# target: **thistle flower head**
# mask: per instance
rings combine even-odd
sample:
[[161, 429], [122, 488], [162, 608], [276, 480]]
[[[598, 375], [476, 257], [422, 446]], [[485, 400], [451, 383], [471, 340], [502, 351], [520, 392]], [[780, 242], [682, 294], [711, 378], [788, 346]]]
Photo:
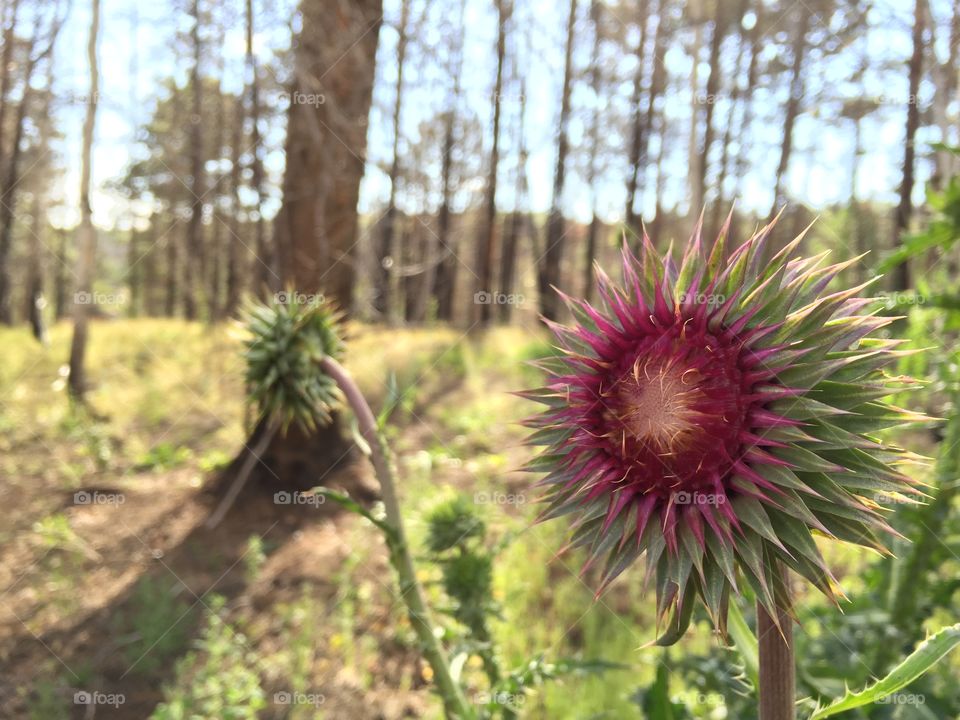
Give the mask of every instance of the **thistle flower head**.
[[258, 408], [261, 417], [269, 417], [285, 428], [293, 423], [306, 430], [329, 423], [331, 408], [339, 402], [340, 394], [335, 381], [321, 370], [320, 361], [325, 357], [339, 358], [343, 350], [340, 334], [340, 313], [320, 297], [288, 291], [275, 294], [267, 303], [250, 302], [244, 310], [243, 323], [248, 333], [245, 347], [246, 373], [249, 400]]
[[768, 261], [764, 260], [771, 224], [726, 256], [725, 227], [708, 255], [702, 251], [699, 226], [676, 268], [670, 250], [661, 256], [645, 236], [640, 259], [623, 247], [623, 284], [616, 284], [597, 268], [598, 306], [563, 296], [575, 317], [572, 327], [550, 323], [563, 355], [541, 362], [547, 376], [545, 387], [521, 394], [545, 405], [547, 409], [527, 422], [535, 430], [529, 441], [545, 449], [528, 467], [544, 473], [546, 507], [540, 518], [571, 518], [571, 546], [588, 548], [587, 568], [603, 558], [600, 589], [644, 555], [648, 579], [655, 576], [658, 616], [670, 618], [660, 644], [675, 642], [685, 630], [699, 597], [717, 628], [724, 634], [729, 595], [749, 586], [774, 618], [776, 607], [790, 607], [781, 562], [834, 600], [837, 587], [814, 541], [813, 532], [887, 552], [876, 531], [893, 531], [882, 518], [884, 496], [905, 497], [919, 493], [901, 467], [915, 457], [878, 439], [877, 431], [919, 418], [883, 400], [910, 383], [882, 370], [898, 356], [897, 341], [869, 337], [892, 319], [875, 315], [873, 299], [857, 297], [868, 284], [845, 291], [827, 291], [830, 281], [853, 262], [822, 266], [826, 253], [813, 258], [793, 258], [799, 237]]

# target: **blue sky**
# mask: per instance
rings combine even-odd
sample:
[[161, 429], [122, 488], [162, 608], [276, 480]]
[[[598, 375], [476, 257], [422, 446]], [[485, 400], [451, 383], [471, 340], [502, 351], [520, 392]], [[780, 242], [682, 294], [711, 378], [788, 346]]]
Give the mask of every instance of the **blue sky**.
[[[169, 0], [103, 0], [100, 48], [101, 104], [98, 116], [94, 162], [94, 215], [99, 227], [127, 226], [132, 210], [103, 188], [106, 183], [121, 176], [134, 151], [132, 126], [149, 118], [161, 77], [185, 72], [185, 62], [174, 49], [174, 33], [189, 30], [190, 19]], [[787, 180], [788, 194], [816, 208], [848, 198], [853, 132], [849, 121], [828, 122], [839, 99], [860, 94], [881, 98], [884, 106], [863, 126], [867, 143], [858, 190], [861, 196], [893, 202], [899, 179], [907, 82], [905, 71], [870, 75], [862, 88], [846, 84], [857, 50], [817, 64], [818, 72], [812, 73], [805, 114], [798, 121], [795, 136], [796, 153]], [[530, 205], [541, 212], [550, 205], [563, 59], [562, 55], [566, 2], [526, 0], [519, 23], [531, 29], [517, 37], [527, 88], [527, 140], [529, 148]], [[77, 220], [76, 202], [83, 107], [77, 100], [85, 96], [88, 85], [85, 49], [89, 11], [88, 0], [75, 0], [56, 54], [57, 125], [66, 136], [57, 149], [64, 172], [54, 196], [64, 200], [50, 211], [55, 224], [71, 227]], [[494, 69], [495, 18], [492, 0], [467, 0], [463, 108], [488, 126]], [[772, 182], [782, 130], [779, 123], [784, 88], [759, 90], [754, 99], [758, 116], [750, 142], [750, 170], [739, 205], [765, 211], [772, 199]], [[912, 1], [886, 0], [876, 5], [863, 52], [903, 63], [909, 56]], [[386, 24], [381, 31], [375, 107], [369, 138], [371, 157], [383, 166], [388, 163], [392, 138], [384, 114], [393, 100], [396, 32]], [[673, 93], [665, 108], [672, 135], [666, 165], [666, 205], [686, 204], [686, 139], [690, 113], [689, 94]], [[419, 124], [442, 106], [436, 71], [411, 69], [403, 137], [416, 144]], [[264, 59], [289, 45], [290, 34], [284, 18], [292, 15], [294, 0], [256, 4], [261, 31], [256, 38], [257, 53]], [[598, 187], [598, 210], [607, 221], [615, 221], [623, 214], [625, 153], [619, 153]], [[240, 14], [222, 42], [229, 90], [242, 83], [244, 39]], [[563, 204], [566, 213], [583, 221], [589, 217], [592, 194], [572, 163]], [[583, 83], [574, 94], [575, 117], [570, 130], [575, 152], [585, 152], [586, 124], [595, 99]], [[380, 206], [389, 189], [385, 175], [372, 162], [362, 185], [361, 208], [367, 212]], [[512, 208], [512, 138], [504, 138], [507, 156], [502, 169], [500, 205]], [[675, 46], [664, 59], [673, 77], [688, 78], [692, 60]], [[582, 11], [575, 64], [582, 70], [589, 63], [590, 28]], [[511, 132], [518, 103], [514, 87], [505, 89], [504, 121]], [[625, 112], [628, 87], [616, 98], [606, 101], [604, 113]], [[267, 160], [275, 180], [282, 176], [283, 156], [275, 151]], [[398, 18], [398, 0], [385, 0], [387, 20]], [[949, 14], [949, 0], [932, 3], [939, 18]], [[281, 147], [283, 127], [271, 127], [273, 143]], [[629, 74], [631, 57], [610, 58]], [[920, 102], [929, 103], [933, 87], [923, 86]], [[132, 13], [139, 14], [139, 33], [132, 35]], [[938, 37], [940, 54], [946, 54], [945, 37]], [[654, 197], [647, 196], [645, 206], [649, 218]], [[716, 108], [720, 116], [726, 115], [722, 97]], [[925, 180], [929, 171], [921, 165], [918, 179]], [[423, 0], [414, 0], [414, 14], [420, 11]], [[938, 139], [929, 132], [923, 141]], [[135, 50], [137, 72], [132, 74]]]

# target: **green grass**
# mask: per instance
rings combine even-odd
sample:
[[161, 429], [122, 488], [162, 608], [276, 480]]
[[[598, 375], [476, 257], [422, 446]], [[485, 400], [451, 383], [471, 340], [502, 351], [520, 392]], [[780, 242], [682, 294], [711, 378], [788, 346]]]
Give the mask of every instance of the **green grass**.
[[[505, 544], [495, 564], [494, 592], [503, 616], [490, 624], [506, 668], [518, 667], [537, 657], [612, 661], [630, 667], [597, 675], [572, 675], [538, 689], [524, 704], [522, 716], [555, 720], [590, 718], [643, 718], [634, 695], [652, 682], [664, 650], [642, 647], [656, 636], [651, 598], [642, 594], [642, 571], [629, 572], [602, 598], [594, 601], [591, 578], [579, 578], [582, 557], [554, 555], [566, 540], [562, 522], [530, 527], [536, 509], [529, 477], [517, 471], [527, 455], [519, 421], [535, 408], [509, 391], [537, 384], [539, 372], [524, 363], [552, 353], [545, 337], [517, 328], [497, 328], [470, 339], [447, 327], [401, 330], [351, 325], [346, 363], [377, 410], [391, 397], [391, 375], [397, 402], [389, 430], [411, 542], [423, 549], [426, 514], [442, 500], [459, 493], [477, 504], [493, 542]], [[86, 554], [83, 540], [57, 505], [55, 493], [100, 484], [133, 488], [150, 476], [181, 489], [228, 464], [246, 434], [240, 337], [234, 327], [209, 327], [172, 320], [93, 322], [88, 361], [94, 414], [80, 413], [67, 402], [62, 364], [67, 356], [70, 326], [52, 327], [50, 348], [39, 347], [24, 329], [0, 328], [5, 355], [0, 367], [0, 471], [34, 495], [25, 517], [37, 556], [51, 550], [37, 587], [50, 586], [61, 603], [73, 596]], [[294, 599], [228, 612], [220, 605], [175, 622], [191, 599], [174, 597], [170, 583], [143, 580], [135, 588], [129, 613], [117, 621], [117, 637], [135, 638], [122, 649], [128, 665], [153, 646], [134, 671], [145, 675], [176, 664], [155, 720], [191, 717], [248, 718], [271, 705], [273, 691], [315, 693], [320, 655], [349, 672], [364, 691], [375, 687], [383, 642], [413, 651], [415, 640], [399, 603], [391, 602], [392, 575], [370, 577], [369, 562], [382, 551], [381, 539], [366, 522], [355, 522], [342, 539], [353, 551], [330, 578], [336, 589], [330, 606], [306, 589]], [[53, 668], [33, 687], [31, 713], [38, 718], [56, 717], [60, 679]], [[247, 584], [257, 585], [275, 547], [253, 535], [241, 566]], [[704, 622], [674, 652], [708, 653], [717, 645]], [[834, 545], [828, 558], [853, 576], [863, 559], [862, 553]], [[438, 570], [420, 563], [419, 571], [434, 604], [444, 601], [437, 584]], [[322, 717], [323, 708], [291, 706], [287, 718]], [[481, 672], [472, 664], [466, 670], [472, 693], [486, 690]], [[262, 637], [280, 637], [271, 647], [261, 647]], [[684, 692], [675, 678], [670, 690]]]

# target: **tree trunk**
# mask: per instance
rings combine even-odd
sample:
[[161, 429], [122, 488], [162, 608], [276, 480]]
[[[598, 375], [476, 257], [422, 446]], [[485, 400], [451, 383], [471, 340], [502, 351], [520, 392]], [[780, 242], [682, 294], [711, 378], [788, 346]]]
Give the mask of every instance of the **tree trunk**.
[[[517, 132], [518, 146], [518, 158], [514, 198], [514, 210], [505, 222], [504, 241], [501, 255], [500, 272], [500, 293], [505, 296], [513, 295], [515, 281], [519, 240], [525, 220], [525, 214], [522, 208], [526, 198], [527, 182], [526, 175], [527, 153], [525, 138], [525, 118], [526, 112], [525, 81], [521, 80], [520, 89], [520, 103]], [[514, 306], [513, 302], [503, 302], [498, 305], [498, 315], [500, 322], [506, 323], [510, 321]]]
[[[597, 207], [598, 191], [596, 186], [598, 173], [597, 165], [600, 140], [601, 125], [600, 98], [602, 76], [601, 71], [602, 19], [600, 14], [604, 5], [594, 0], [590, 9], [594, 30], [594, 41], [591, 58], [590, 82], [594, 97], [594, 108], [590, 133], [590, 144], [588, 168], [588, 183], [591, 194], [591, 219], [589, 224], [584, 259], [584, 285], [583, 296], [585, 300], [591, 301], [593, 293], [593, 263], [596, 256], [596, 249], [599, 226], [599, 219], [597, 215]], [[628, 193], [628, 210], [632, 211], [633, 205], [632, 198]]]
[[62, 228], [57, 230], [58, 242], [57, 256], [59, 261], [56, 265], [56, 274], [54, 294], [54, 319], [59, 320], [65, 317], [67, 310], [67, 298], [69, 290], [68, 265], [67, 249], [68, 245], [68, 233]]
[[99, 87], [99, 78], [96, 52], [100, 17], [100, 0], [91, 0], [92, 12], [87, 51], [90, 75], [90, 92], [87, 98], [85, 121], [83, 126], [80, 189], [80, 205], [81, 219], [78, 234], [80, 248], [76, 275], [77, 279], [76, 293], [74, 299], [74, 330], [71, 344], [69, 381], [68, 386], [71, 396], [82, 401], [87, 388], [87, 382], [84, 362], [87, 333], [87, 318], [92, 298], [90, 293], [95, 269], [96, 232], [92, 222], [92, 212], [90, 202], [91, 161]]
[[783, 136], [774, 187], [774, 199], [766, 221], [771, 222], [785, 201], [783, 185], [790, 159], [793, 145], [793, 132], [796, 119], [799, 114], [805, 88], [803, 73], [803, 66], [807, 48], [807, 33], [812, 14], [806, 6], [800, 5], [797, 10], [801, 17], [796, 26], [792, 50], [793, 60], [791, 71], [790, 92], [785, 111]]
[[[703, 149], [700, 153], [700, 162], [697, 169], [699, 173], [698, 181], [699, 185], [698, 195], [704, 203], [706, 196], [706, 180], [711, 150], [715, 133], [714, 122], [714, 111], [721, 85], [721, 62], [720, 53], [726, 29], [726, 24], [723, 15], [724, 3], [716, 2], [709, 54], [709, 63], [710, 73], [707, 80], [704, 113]], [[695, 210], [699, 212], [704, 208], [700, 207]]]
[[[208, 318], [211, 323], [222, 319], [221, 287], [223, 283], [223, 264], [224, 258], [222, 236], [225, 224], [220, 211], [220, 196], [223, 174], [218, 172], [211, 189], [212, 224], [211, 239], [208, 261], [208, 293], [207, 300]], [[216, 129], [213, 159], [219, 162], [223, 155], [226, 119], [226, 105], [222, 80], [223, 68], [221, 63], [220, 74], [222, 79], [218, 84]]]
[[[911, 100], [907, 105], [902, 178], [899, 190], [899, 203], [896, 211], [894, 227], [893, 248], [900, 244], [902, 234], [909, 228], [913, 209], [911, 196], [914, 184], [915, 160], [915, 140], [919, 122], [919, 103]], [[909, 86], [908, 97], [912, 99], [918, 97], [923, 71], [924, 36], [925, 30], [923, 0], [915, 0], [915, 16], [912, 35], [913, 43], [913, 50], [909, 65]], [[893, 290], [907, 291], [910, 286], [910, 270], [908, 261], [904, 261], [893, 270]]]
[[[25, 297], [26, 315], [34, 337], [45, 346], [48, 342], [43, 314], [44, 298], [44, 250], [46, 246], [42, 238], [46, 231], [41, 205], [41, 197], [39, 193], [34, 193], [31, 212], [33, 241], [30, 248]], [[41, 125], [42, 142], [46, 141], [46, 134]], [[49, 111], [49, 105], [45, 110]]]
[[[633, 109], [631, 140], [629, 155], [629, 175], [627, 184], [625, 218], [624, 222], [628, 232], [636, 236], [639, 231], [636, 209], [637, 197], [641, 177], [644, 171], [642, 153], [646, 128], [643, 123], [644, 116], [641, 110], [641, 101], [646, 60], [646, 45], [649, 4], [646, 0], [642, 0], [639, 4], [640, 11], [638, 19], [640, 30], [640, 37], [636, 52], [637, 67], [634, 77], [631, 105]], [[656, 73], [660, 61], [655, 52], [653, 60], [654, 67], [652, 72]], [[599, 33], [599, 23], [595, 23], [597, 33]], [[651, 98], [653, 91], [653, 84], [651, 80]], [[593, 72], [597, 72], [595, 65]]]
[[[730, 93], [730, 107], [727, 115], [721, 149], [720, 169], [716, 185], [717, 195], [712, 207], [706, 237], [714, 238], [718, 235], [723, 211], [728, 204], [724, 190], [730, 171], [730, 154], [729, 149], [733, 136], [736, 114], [742, 91], [739, 79], [743, 76], [742, 66], [745, 55], [745, 39], [741, 31], [738, 37], [738, 45], [735, 63], [735, 72], [733, 84]], [[749, 0], [743, 0], [738, 8], [737, 17], [737, 27], [742, 27], [742, 21], [749, 7]]]
[[199, 72], [201, 56], [199, 0], [193, 0], [191, 11], [193, 22], [191, 30], [191, 42], [193, 50], [193, 59], [190, 79], [192, 94], [192, 102], [190, 122], [189, 146], [191, 171], [188, 185], [190, 194], [189, 203], [190, 208], [185, 237], [185, 249], [187, 260], [184, 264], [183, 290], [184, 314], [187, 320], [197, 319], [198, 311], [194, 273], [194, 258], [197, 258], [201, 279], [203, 278], [207, 258], [202, 236], [202, 219], [204, 203], [203, 198], [205, 193], [204, 182], [202, 135], [202, 90]]
[[[20, 0], [14, 0], [9, 7], [10, 18], [7, 22], [5, 11], [4, 16], [5, 22], [2, 53], [0, 53], [0, 62], [2, 66], [0, 70], [0, 161], [6, 157], [5, 133], [6, 129], [7, 98], [10, 88], [10, 69], [12, 65], [12, 53], [15, 42], [15, 33]], [[6, 12], [7, 7], [5, 2], [4, 8]]]
[[463, 63], [463, 20], [465, 0], [461, 0], [460, 5], [459, 25], [460, 31], [458, 43], [455, 51], [456, 58], [451, 69], [453, 80], [451, 102], [444, 115], [444, 133], [441, 166], [441, 203], [438, 213], [437, 247], [442, 257], [436, 268], [436, 272], [433, 283], [437, 306], [437, 319], [448, 322], [453, 319], [453, 299], [459, 261], [457, 256], [458, 242], [456, 235], [451, 235], [451, 210], [450, 205], [453, 191], [452, 182], [452, 159], [455, 140], [454, 133], [456, 125], [455, 121], [459, 106], [461, 85], [460, 81]]
[[1, 196], [4, 200], [0, 205], [0, 323], [12, 324], [10, 259], [17, 194], [17, 186], [20, 180], [19, 171], [25, 123], [33, 96], [33, 90], [31, 84], [34, 72], [41, 61], [50, 56], [63, 21], [57, 5], [50, 27], [46, 45], [35, 54], [34, 50], [40, 40], [42, 19], [38, 16], [35, 23], [31, 40], [27, 48], [27, 58], [23, 72], [24, 88], [15, 119], [13, 138], [6, 164]]
[[543, 256], [543, 264], [540, 274], [540, 301], [542, 315], [549, 320], [555, 320], [559, 317], [560, 303], [559, 298], [551, 286], [560, 287], [561, 266], [565, 241], [565, 222], [561, 206], [565, 180], [566, 161], [568, 152], [568, 137], [572, 82], [572, 61], [577, 0], [571, 0], [567, 25], [564, 78], [563, 83], [556, 164], [553, 188], [553, 196], [547, 224], [546, 245]]
[[508, 0], [496, 0], [498, 19], [496, 78], [493, 98], [493, 132], [492, 145], [486, 190], [486, 198], [477, 246], [476, 266], [477, 270], [477, 281], [474, 298], [475, 316], [481, 324], [486, 324], [492, 319], [492, 302], [482, 302], [483, 297], [490, 301], [493, 290], [493, 265], [495, 254], [496, 226], [496, 198], [499, 161], [499, 142], [501, 111], [501, 102], [506, 36], [506, 24], [509, 11]]
[[703, 205], [703, 188], [700, 180], [705, 162], [700, 152], [699, 139], [700, 104], [700, 80], [699, 63], [703, 42], [703, 0], [691, 0], [689, 9], [694, 25], [694, 37], [691, 53], [692, 67], [689, 82], [690, 106], [690, 124], [688, 142], [688, 178], [690, 197], [688, 214], [692, 220], [699, 215]]
[[262, 204], [265, 193], [264, 186], [265, 176], [262, 157], [262, 143], [259, 125], [260, 108], [259, 89], [259, 72], [253, 48], [254, 26], [253, 0], [246, 0], [246, 53], [245, 58], [249, 99], [249, 113], [251, 128], [250, 146], [252, 182], [252, 188], [256, 196], [254, 225], [255, 229], [254, 247], [255, 251], [253, 292], [262, 298], [271, 290], [279, 290], [279, 277], [276, 272], [276, 248], [269, 245], [263, 218]]
[[374, 305], [376, 312], [383, 318], [390, 318], [393, 310], [391, 306], [392, 294], [391, 289], [392, 277], [391, 266], [400, 255], [396, 246], [395, 230], [397, 210], [396, 204], [397, 188], [400, 172], [400, 143], [405, 62], [408, 39], [407, 31], [410, 4], [410, 0], [401, 0], [401, 14], [398, 29], [397, 58], [397, 73], [392, 120], [393, 141], [391, 166], [389, 173], [390, 188], [387, 208], [382, 221], [379, 243], [376, 250], [377, 262], [377, 269]]
[[[382, 13], [381, 0], [302, 0], [302, 27], [294, 53], [295, 73], [288, 116], [283, 200], [276, 224], [276, 239], [282, 282], [296, 291], [308, 295], [322, 294], [346, 313], [350, 310], [354, 276], [352, 252], [358, 233], [357, 204], [366, 151], [367, 120], [371, 104], [378, 36]], [[272, 486], [307, 488], [317, 485], [339, 460], [345, 459], [353, 445], [342, 434], [336, 421], [309, 436], [292, 429], [275, 437], [265, 454], [265, 464], [259, 465], [261, 479]]]
[[239, 191], [241, 181], [240, 164], [241, 147], [243, 135], [243, 102], [237, 102], [234, 114], [230, 144], [231, 148], [230, 199], [231, 214], [229, 222], [230, 236], [228, 240], [227, 261], [226, 294], [223, 316], [229, 317], [235, 314], [239, 306], [246, 268], [242, 260], [244, 248], [239, 237], [241, 205]]

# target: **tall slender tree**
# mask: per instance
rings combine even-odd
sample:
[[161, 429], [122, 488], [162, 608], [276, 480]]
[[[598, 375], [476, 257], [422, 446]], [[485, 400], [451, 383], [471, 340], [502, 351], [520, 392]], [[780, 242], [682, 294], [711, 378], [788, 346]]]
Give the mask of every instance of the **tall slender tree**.
[[[500, 132], [507, 21], [511, 12], [511, 0], [495, 0], [496, 4], [498, 25], [496, 52], [496, 75], [492, 101], [493, 115], [492, 142], [486, 188], [486, 196], [477, 247], [476, 267], [477, 271], [476, 298], [487, 296], [493, 291], [493, 266], [495, 254], [496, 230], [496, 200], [500, 153]], [[488, 302], [481, 302], [476, 305], [476, 319], [484, 325], [492, 319], [492, 305]]]
[[[637, 24], [639, 28], [639, 40], [635, 51], [636, 67], [634, 74], [631, 106], [633, 114], [630, 133], [629, 164], [624, 222], [627, 229], [632, 235], [638, 232], [638, 216], [636, 208], [643, 172], [643, 147], [648, 127], [644, 123], [644, 114], [642, 108], [643, 85], [647, 66], [646, 53], [647, 35], [650, 11], [650, 0], [637, 0]], [[652, 74], [656, 72], [660, 59], [654, 51]], [[653, 92], [653, 84], [652, 79], [649, 98], [652, 104]]]
[[[601, 132], [602, 115], [601, 110], [601, 86], [602, 78], [601, 51], [603, 40], [603, 19], [601, 15], [604, 6], [600, 0], [591, 0], [590, 13], [593, 30], [593, 43], [590, 68], [590, 85], [592, 92], [593, 110], [589, 134], [589, 155], [587, 177], [591, 195], [591, 218], [588, 228], [584, 259], [584, 299], [588, 301], [592, 300], [593, 282], [593, 263], [596, 256], [598, 237], [601, 223], [597, 213], [598, 191], [598, 161]], [[632, 199], [628, 197], [628, 211], [632, 213], [633, 205]]]
[[392, 295], [391, 290], [392, 277], [391, 266], [398, 255], [396, 247], [397, 191], [400, 177], [402, 118], [404, 91], [404, 78], [408, 41], [408, 27], [410, 11], [410, 0], [401, 0], [400, 17], [397, 26], [396, 75], [395, 94], [392, 115], [392, 149], [389, 181], [390, 185], [387, 208], [382, 220], [377, 256], [378, 260], [376, 290], [374, 301], [375, 310], [383, 317], [389, 317], [392, 311], [391, 304]]
[[577, 0], [571, 0], [567, 24], [563, 83], [561, 97], [561, 107], [552, 200], [547, 223], [546, 246], [543, 252], [542, 263], [539, 274], [539, 289], [541, 312], [547, 320], [556, 320], [559, 315], [559, 297], [550, 287], [560, 285], [561, 265], [564, 251], [566, 229], [561, 204], [565, 184], [566, 166], [569, 147], [569, 121], [570, 117], [573, 67], [573, 51], [577, 10]]
[[790, 71], [789, 94], [784, 113], [783, 132], [778, 165], [776, 171], [773, 202], [768, 215], [768, 223], [774, 217], [784, 203], [784, 181], [788, 169], [794, 142], [794, 128], [800, 112], [805, 90], [804, 62], [808, 49], [807, 35], [812, 18], [812, 12], [808, 6], [801, 3], [793, 8], [798, 18], [793, 29], [793, 39], [791, 48], [792, 62]]
[[[253, 207], [255, 236], [254, 240], [255, 258], [253, 265], [254, 274], [254, 292], [261, 295], [277, 287], [278, 276], [276, 270], [276, 250], [268, 240], [263, 213], [263, 202], [265, 195], [265, 174], [263, 160], [263, 142], [260, 129], [261, 102], [260, 97], [259, 67], [254, 49], [255, 18], [253, 0], [246, 0], [246, 39], [245, 66], [248, 104], [247, 109], [250, 127], [250, 164], [252, 188], [256, 199]], [[236, 287], [233, 297], [239, 298], [239, 287]]]
[[[918, 99], [923, 71], [923, 67], [926, 27], [925, 29], [926, 9], [924, 0], [915, 0], [912, 34], [913, 49], [908, 65], [908, 100], [906, 104], [906, 115], [902, 177], [899, 189], [899, 201], [895, 215], [893, 245], [899, 244], [901, 236], [909, 227], [913, 211], [912, 194], [914, 184], [916, 147], [915, 142], [920, 120]], [[894, 269], [892, 280], [894, 290], [907, 290], [910, 286], [910, 265], [905, 260]]]
[[453, 302], [459, 260], [457, 254], [459, 247], [458, 235], [452, 232], [451, 202], [454, 189], [453, 170], [453, 158], [458, 114], [460, 110], [461, 80], [463, 65], [464, 20], [465, 0], [460, 0], [456, 30], [453, 34], [455, 38], [448, 62], [449, 73], [452, 82], [443, 116], [443, 134], [441, 164], [441, 200], [437, 220], [437, 245], [441, 258], [437, 265], [433, 283], [437, 306], [437, 319], [451, 322], [454, 313]]
[[36, 14], [31, 38], [25, 50], [26, 56], [23, 66], [23, 88], [14, 119], [13, 134], [10, 147], [4, 161], [0, 194], [0, 290], [0, 323], [9, 324], [13, 321], [11, 299], [11, 275], [10, 260], [20, 175], [20, 163], [26, 123], [35, 92], [33, 85], [35, 71], [45, 61], [49, 61], [65, 17], [61, 12], [61, 4], [58, 0], [44, 8], [50, 13], [48, 19], [42, 10]]
[[190, 71], [191, 101], [190, 129], [189, 138], [190, 174], [187, 185], [190, 194], [189, 203], [189, 213], [184, 240], [185, 245], [186, 261], [183, 265], [183, 289], [184, 315], [189, 321], [198, 317], [197, 290], [194, 269], [194, 257], [199, 260], [198, 266], [202, 279], [206, 266], [207, 250], [204, 246], [202, 223], [206, 190], [204, 173], [202, 88], [200, 70], [202, 51], [200, 32], [201, 18], [199, 0], [192, 0], [190, 14], [193, 22], [190, 33], [190, 40], [192, 51], [192, 62]]
[[90, 76], [90, 85], [82, 134], [80, 189], [79, 201], [81, 218], [78, 230], [79, 251], [77, 269], [77, 293], [74, 298], [74, 328], [70, 352], [68, 389], [73, 398], [83, 401], [87, 388], [87, 379], [85, 365], [85, 355], [88, 326], [88, 315], [92, 299], [91, 291], [94, 273], [97, 237], [93, 223], [90, 193], [92, 152], [99, 93], [99, 75], [97, 59], [97, 46], [100, 22], [100, 0], [91, 0], [91, 18], [87, 48], [87, 54]]

